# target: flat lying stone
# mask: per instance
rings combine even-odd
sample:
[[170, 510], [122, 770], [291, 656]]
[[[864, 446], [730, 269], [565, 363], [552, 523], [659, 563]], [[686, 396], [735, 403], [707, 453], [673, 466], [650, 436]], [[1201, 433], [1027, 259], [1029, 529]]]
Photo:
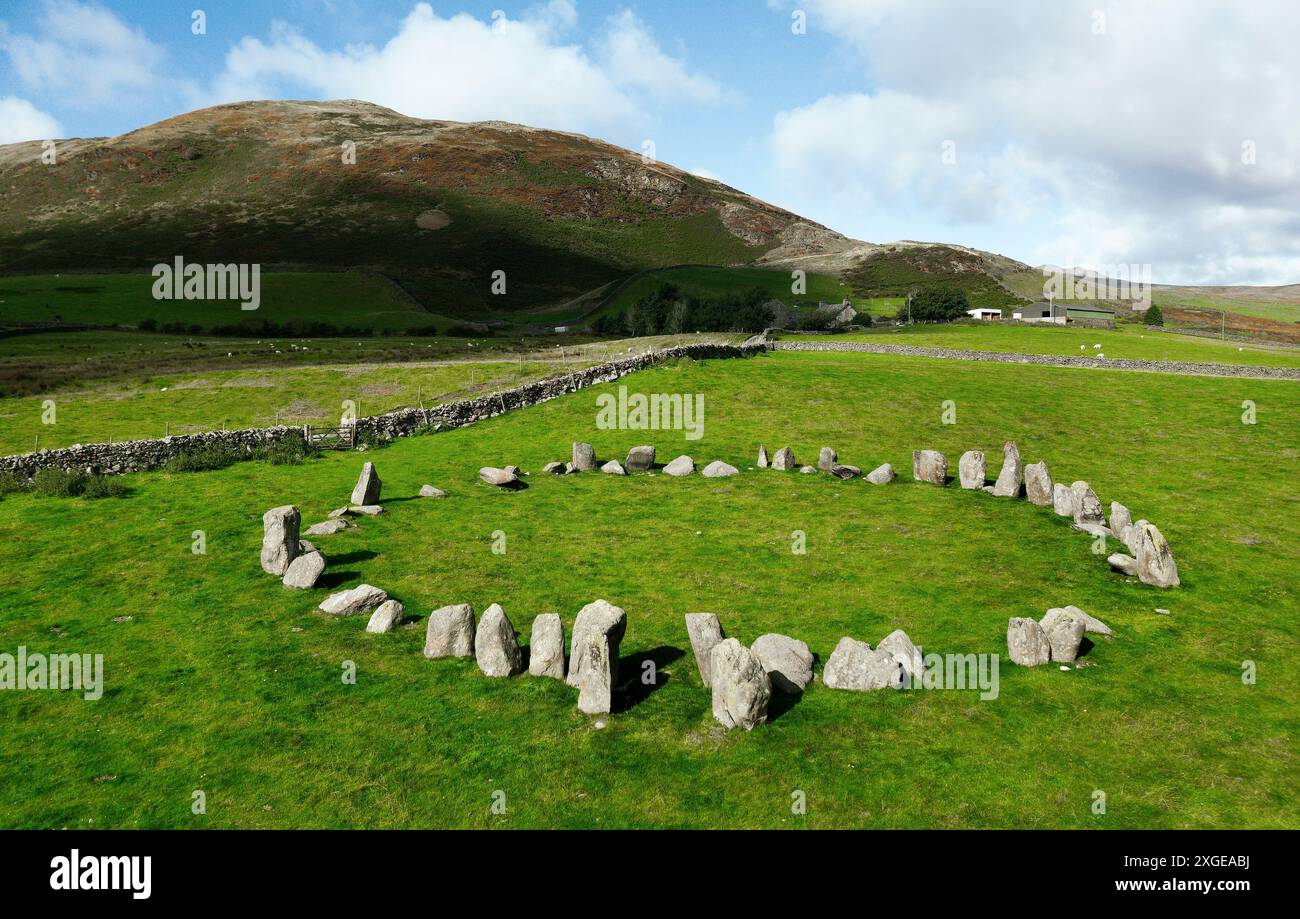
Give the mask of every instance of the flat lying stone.
[[445, 498], [447, 493], [431, 485], [426, 484], [422, 486], [419, 493], [420, 497], [429, 498]]
[[694, 473], [695, 469], [695, 465], [693, 459], [689, 456], [683, 455], [674, 459], [664, 467], [663, 472], [668, 475], [677, 477], [684, 476], [688, 476]]
[[1113, 553], [1106, 559], [1112, 569], [1128, 576], [1138, 576], [1138, 565], [1136, 559], [1128, 555], [1121, 553]]
[[772, 690], [769, 678], [756, 654], [732, 637], [719, 642], [711, 651], [710, 659], [712, 710], [714, 718], [726, 727], [750, 730], [766, 721]]
[[739, 470], [737, 468], [719, 460], [708, 464], [703, 470], [701, 475], [707, 478], [730, 477], [738, 474]]
[[883, 485], [888, 484], [896, 478], [896, 474], [891, 464], [885, 463], [878, 467], [866, 476], [866, 480], [873, 485]]
[[371, 616], [366, 627], [365, 631], [369, 633], [378, 634], [390, 632], [397, 628], [404, 619], [405, 607], [401, 602], [393, 599], [388, 599], [377, 608]]
[[443, 607], [431, 613], [427, 624], [424, 656], [430, 659], [452, 657], [464, 658], [474, 655], [475, 620], [473, 608], [468, 604], [457, 604]]
[[562, 620], [558, 614], [545, 613], [537, 616], [532, 625], [530, 642], [529, 675], [565, 680], [564, 635]]
[[1071, 529], [1087, 533], [1092, 536], [1110, 537], [1112, 533], [1108, 527], [1097, 523], [1073, 523]]
[[800, 467], [799, 472], [802, 474], [815, 474], [819, 471], [813, 466], [805, 465]]
[[497, 486], [504, 486], [509, 485], [517, 481], [517, 474], [508, 469], [504, 469], [493, 467], [484, 467], [479, 470], [479, 477], [484, 483]]
[[313, 525], [303, 531], [303, 535], [308, 536], [324, 536], [333, 535], [354, 526], [351, 522], [343, 518], [333, 518]]
[[848, 480], [861, 475], [861, 468], [852, 465], [835, 463], [831, 466], [830, 473], [843, 480]]
[[694, 613], [684, 615], [689, 639], [701, 679], [705, 687], [710, 687], [710, 655], [714, 646], [723, 640], [724, 636], [717, 615], [710, 613]]
[[319, 610], [332, 615], [351, 615], [371, 612], [389, 598], [386, 592], [369, 584], [362, 584], [357, 587], [331, 595], [319, 604]]
[[320, 576], [324, 573], [326, 566], [326, 559], [320, 551], [316, 550], [297, 556], [289, 565], [281, 581], [286, 588], [299, 589], [309, 589], [314, 588]]
[[617, 460], [611, 460], [600, 467], [601, 471], [606, 474], [623, 476], [628, 474]]
[[751, 647], [767, 674], [773, 689], [788, 694], [802, 693], [813, 678], [813, 657], [806, 643], [784, 635], [769, 633], [758, 638]]
[[357, 515], [368, 516], [378, 516], [384, 513], [384, 508], [379, 505], [360, 505], [356, 506], [352, 506], [348, 508], [348, 513]]
[[556, 461], [547, 463], [543, 468], [543, 472], [548, 474], [561, 475], [566, 474], [566, 463]]

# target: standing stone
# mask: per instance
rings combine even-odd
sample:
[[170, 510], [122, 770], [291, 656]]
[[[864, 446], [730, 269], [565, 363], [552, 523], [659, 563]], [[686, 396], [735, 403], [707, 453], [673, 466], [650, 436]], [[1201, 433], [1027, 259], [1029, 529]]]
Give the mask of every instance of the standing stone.
[[718, 643], [711, 651], [710, 662], [713, 717], [729, 729], [739, 727], [748, 731], [765, 721], [772, 692], [771, 682], [757, 655], [742, 645], [738, 640], [731, 638]]
[[896, 478], [896, 474], [891, 464], [885, 463], [874, 470], [866, 476], [866, 480], [873, 485], [883, 485], [888, 484]]
[[1007, 635], [1008, 655], [1013, 662], [1021, 666], [1032, 667], [1048, 663], [1051, 657], [1051, 647], [1041, 625], [1031, 618], [1011, 617], [1008, 622]]
[[692, 458], [686, 455], [682, 455], [674, 459], [664, 467], [663, 472], [667, 475], [677, 477], [688, 476], [694, 473], [695, 469], [695, 465]]
[[619, 647], [627, 627], [627, 616], [624, 610], [600, 599], [583, 607], [575, 620], [571, 640], [571, 652], [567, 682], [573, 686], [579, 686], [583, 670], [586, 665], [584, 657], [588, 634], [605, 636], [610, 654], [611, 686], [617, 681]]
[[597, 468], [596, 456], [593, 446], [584, 442], [574, 442], [572, 446], [572, 468], [576, 471], [590, 471]]
[[779, 449], [772, 458], [771, 468], [784, 471], [793, 470], [796, 466], [795, 458], [792, 449], [787, 446]]
[[298, 553], [301, 516], [297, 507], [291, 505], [278, 507], [268, 511], [263, 515], [264, 535], [261, 553], [261, 566], [265, 572], [278, 576], [283, 576]]
[[767, 468], [769, 464], [768, 457], [765, 447], [766, 446], [760, 445], [757, 460], [757, 468]]
[[1075, 523], [1099, 524], [1104, 525], [1105, 521], [1101, 502], [1096, 494], [1086, 481], [1076, 481], [1070, 486], [1073, 494], [1074, 519]]
[[655, 460], [655, 448], [651, 446], [637, 446], [628, 451], [625, 466], [629, 473], [646, 472], [652, 470]]
[[559, 615], [554, 613], [545, 613], [537, 616], [534, 620], [531, 632], [529, 670], [530, 675], [565, 680], [564, 642], [564, 634], [562, 621]]
[[1023, 466], [1017, 443], [1008, 441], [1003, 446], [1004, 457], [1003, 464], [991, 494], [996, 497], [1018, 497], [1020, 493], [1023, 471]]
[[[611, 646], [608, 636], [597, 631], [585, 632], [579, 639], [575, 630], [574, 660], [581, 656], [584, 665], [577, 684], [579, 689], [578, 708], [588, 715], [607, 714], [611, 711], [613, 689], [616, 681], [617, 649]], [[569, 677], [573, 676], [572, 666]]]
[[319, 609], [328, 614], [345, 616], [371, 612], [388, 599], [387, 593], [383, 590], [368, 584], [362, 584], [355, 588], [333, 594], [319, 604]]
[[366, 632], [378, 634], [393, 631], [402, 622], [405, 612], [405, 606], [400, 602], [392, 598], [382, 603], [373, 613], [366, 627]]
[[1167, 541], [1155, 526], [1143, 520], [1133, 524], [1131, 529], [1137, 546], [1136, 557], [1138, 578], [1144, 583], [1163, 588], [1179, 586], [1180, 582], [1176, 564]]
[[1054, 506], [1054, 487], [1046, 461], [1035, 463], [1025, 466], [1025, 489], [1027, 498], [1032, 504], [1042, 507]]
[[828, 688], [858, 691], [870, 691], [892, 687], [897, 688], [902, 686], [902, 667], [889, 651], [879, 652], [873, 651], [868, 643], [844, 637], [839, 642], [824, 666], [822, 680]]
[[457, 604], [443, 607], [430, 614], [427, 626], [424, 656], [430, 659], [449, 657], [467, 658], [474, 654], [475, 634], [475, 620], [473, 608], [468, 604]]
[[924, 661], [922, 653], [915, 645], [905, 631], [898, 629], [891, 633], [877, 645], [876, 653], [887, 652], [898, 662], [911, 685], [919, 687], [924, 673]]
[[1117, 502], [1112, 502], [1110, 509], [1109, 526], [1115, 537], [1127, 545], [1128, 531], [1133, 522], [1129, 509], [1124, 505]]
[[836, 451], [828, 447], [824, 447], [820, 449], [817, 467], [819, 470], [829, 472], [833, 466], [837, 463], [838, 459]]
[[685, 621], [691, 646], [702, 682], [705, 687], [710, 687], [710, 655], [714, 646], [723, 640], [724, 636], [717, 615], [710, 613], [685, 614]]
[[1052, 505], [1055, 513], [1060, 516], [1073, 518], [1075, 514], [1075, 497], [1072, 488], [1061, 483], [1054, 483], [1052, 491]]
[[599, 468], [603, 473], [611, 475], [624, 476], [628, 474], [617, 460], [610, 460]]
[[737, 475], [739, 471], [737, 468], [719, 460], [708, 464], [701, 473], [702, 477], [711, 478], [728, 477]]
[[350, 505], [357, 506], [365, 506], [379, 504], [381, 491], [381, 482], [373, 462], [366, 462], [351, 495]]
[[507, 486], [517, 481], [517, 474], [507, 469], [492, 467], [482, 467], [479, 471], [480, 480], [487, 484], [493, 485], [501, 487]]
[[759, 637], [751, 647], [770, 680], [773, 689], [788, 694], [802, 693], [812, 679], [814, 659], [806, 643], [780, 634], [770, 633]]
[[317, 581], [326, 568], [326, 560], [321, 552], [314, 550], [297, 556], [289, 565], [282, 580], [283, 585], [287, 588], [300, 589], [309, 589], [315, 587]]
[[971, 490], [976, 490], [984, 487], [986, 476], [986, 461], [985, 454], [981, 451], [967, 451], [959, 458], [959, 477], [961, 488]]
[[513, 627], [501, 606], [494, 603], [485, 611], [478, 624], [474, 638], [474, 653], [479, 668], [487, 677], [509, 677], [520, 671], [522, 664], [522, 658]]
[[1068, 664], [1076, 660], [1086, 627], [1086, 621], [1068, 608], [1054, 608], [1047, 611], [1040, 624], [1050, 646], [1051, 660]]
[[947, 470], [947, 459], [941, 452], [930, 450], [913, 451], [913, 478], [918, 481], [942, 486], [946, 484]]

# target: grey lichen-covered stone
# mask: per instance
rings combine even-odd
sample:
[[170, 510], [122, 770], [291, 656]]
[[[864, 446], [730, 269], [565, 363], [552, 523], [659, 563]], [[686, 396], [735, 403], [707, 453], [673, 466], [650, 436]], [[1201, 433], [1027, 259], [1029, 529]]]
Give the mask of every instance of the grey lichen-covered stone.
[[701, 472], [702, 476], [708, 478], [730, 477], [738, 474], [739, 470], [735, 467], [719, 460], [708, 464]]
[[813, 466], [806, 465], [799, 467], [799, 472], [802, 474], [815, 474], [819, 471]]
[[985, 453], [973, 450], [963, 453], [959, 460], [959, 479], [961, 488], [969, 490], [976, 490], [984, 487], [986, 476], [986, 462]]
[[[577, 683], [579, 689], [578, 708], [588, 715], [607, 714], [612, 710], [612, 696], [617, 677], [617, 647], [611, 644], [607, 635], [596, 631], [585, 632], [579, 638], [575, 629], [575, 641], [572, 658], [580, 657], [584, 662], [582, 670], [578, 676]], [[574, 673], [571, 666], [570, 677]]]
[[710, 659], [712, 710], [714, 718], [728, 728], [742, 728], [748, 731], [766, 720], [772, 689], [770, 680], [757, 655], [732, 637], [719, 642], [711, 651]]
[[829, 472], [838, 460], [837, 452], [833, 449], [829, 447], [822, 447], [819, 452], [819, 458], [817, 464], [818, 470]]
[[363, 584], [351, 589], [333, 594], [319, 604], [319, 609], [328, 614], [345, 616], [371, 612], [388, 599], [387, 593], [383, 590], [368, 584]]
[[861, 468], [852, 465], [836, 463], [831, 466], [830, 473], [840, 479], [847, 480], [857, 477], [861, 474]]
[[941, 486], [946, 484], [947, 470], [947, 459], [941, 452], [930, 450], [918, 450], [913, 452], [913, 478], [917, 481]]
[[1017, 444], [1011, 440], [1004, 444], [1003, 451], [1004, 456], [1003, 464], [991, 493], [994, 497], [1018, 497], [1021, 489], [1023, 473], [1023, 465]]
[[1074, 519], [1075, 523], [1091, 523], [1104, 525], [1105, 521], [1102, 505], [1097, 495], [1086, 481], [1076, 481], [1072, 485]]
[[787, 446], [779, 449], [772, 458], [771, 467], [778, 470], [789, 471], [796, 468], [796, 462], [792, 449]]
[[1060, 516], [1073, 518], [1075, 514], [1075, 497], [1072, 488], [1062, 483], [1054, 483], [1052, 493], [1052, 504], [1054, 512]]
[[365, 516], [378, 516], [384, 513], [384, 508], [380, 505], [358, 505], [348, 507], [348, 513]]
[[635, 446], [628, 452], [625, 463], [626, 470], [630, 473], [647, 472], [653, 468], [656, 454], [654, 446]]
[[1137, 575], [1143, 583], [1163, 588], [1167, 588], [1179, 586], [1180, 580], [1176, 564], [1167, 541], [1156, 527], [1145, 520], [1140, 520], [1131, 527], [1130, 532], [1136, 544]]
[[1054, 486], [1046, 460], [1026, 465], [1024, 474], [1026, 496], [1029, 501], [1036, 506], [1045, 507], [1053, 506], [1054, 500]]
[[758, 452], [757, 460], [756, 464], [758, 468], [767, 468], [769, 464], [768, 455], [764, 445], [760, 445]]
[[896, 478], [896, 474], [891, 464], [885, 463], [875, 469], [866, 476], [866, 480], [873, 485], [883, 485], [888, 484]]
[[694, 473], [695, 469], [695, 465], [693, 459], [689, 456], [683, 455], [677, 457], [664, 467], [663, 472], [668, 475], [677, 477], [688, 476]]
[[299, 541], [299, 555], [305, 554], [318, 551], [316, 546], [308, 540], [303, 539]]
[[545, 613], [537, 616], [532, 625], [530, 642], [529, 671], [530, 675], [565, 680], [564, 633], [561, 617], [554, 613]]
[[1089, 534], [1094, 537], [1108, 537], [1112, 535], [1111, 530], [1107, 527], [1099, 523], [1083, 522], [1072, 524], [1072, 529]]
[[1132, 526], [1133, 522], [1129, 509], [1124, 505], [1117, 502], [1112, 502], [1110, 507], [1109, 526], [1115, 537], [1127, 545], [1128, 529]]
[[1111, 629], [1107, 624], [1085, 612], [1077, 606], [1071, 605], [1067, 605], [1063, 609], [1083, 620], [1086, 632], [1105, 635], [1109, 636], [1113, 634]]
[[567, 679], [570, 685], [579, 686], [583, 670], [586, 664], [584, 655], [588, 634], [604, 635], [608, 640], [610, 655], [610, 664], [613, 680], [617, 681], [619, 647], [627, 626], [627, 616], [624, 610], [601, 599], [582, 607], [574, 623], [571, 642], [572, 648]]
[[684, 616], [690, 642], [700, 676], [705, 687], [710, 686], [710, 655], [713, 647], [724, 639], [724, 635], [717, 616], [711, 613], [691, 613]]
[[297, 506], [288, 505], [271, 509], [263, 515], [264, 533], [260, 557], [262, 569], [267, 573], [282, 577], [298, 553], [301, 516]]
[[887, 688], [897, 688], [902, 686], [902, 668], [892, 653], [873, 651], [868, 643], [845, 637], [840, 640], [827, 662], [822, 673], [822, 681], [828, 688], [858, 691], [871, 691]]
[[599, 468], [603, 473], [611, 475], [624, 476], [628, 474], [617, 460], [610, 460]]
[[281, 581], [286, 588], [301, 589], [310, 589], [316, 586], [317, 581], [326, 568], [326, 559], [320, 551], [315, 550], [297, 556], [289, 565]]
[[485, 611], [477, 625], [474, 638], [475, 657], [479, 668], [484, 675], [492, 677], [509, 677], [522, 670], [522, 657], [513, 626], [500, 605], [493, 603]]
[[444, 491], [431, 485], [427, 484], [422, 486], [419, 493], [420, 497], [429, 498], [445, 498], [446, 494]]
[[1008, 657], [1015, 663], [1022, 666], [1031, 667], [1047, 664], [1051, 658], [1051, 646], [1039, 622], [1031, 618], [1013, 617], [1008, 620], [1007, 636]]
[[343, 517], [331, 519], [314, 524], [302, 532], [303, 536], [323, 536], [334, 535], [355, 525]]
[[517, 481], [517, 474], [507, 469], [492, 467], [484, 467], [479, 470], [479, 479], [485, 483], [496, 486], [507, 486]]
[[373, 462], [365, 462], [357, 482], [352, 492], [349, 504], [355, 506], [375, 505], [379, 503], [381, 496], [381, 482]]
[[566, 464], [562, 462], [557, 461], [547, 463], [543, 468], [544, 473], [556, 475], [562, 475], [566, 473]]
[[1136, 558], [1122, 553], [1114, 553], [1108, 556], [1107, 561], [1112, 569], [1127, 576], [1137, 576], [1138, 572], [1138, 567]]
[[365, 632], [379, 634], [394, 631], [402, 622], [405, 615], [405, 607], [401, 602], [390, 598], [384, 602], [374, 611], [369, 620]]
[[769, 677], [773, 689], [788, 694], [795, 694], [803, 692], [813, 677], [814, 658], [806, 643], [797, 639], [774, 633], [769, 633], [759, 637], [750, 647]]
[[573, 442], [572, 449], [571, 465], [575, 471], [590, 471], [597, 468], [596, 455], [593, 445], [583, 442]]
[[1069, 608], [1053, 608], [1048, 610], [1039, 624], [1050, 646], [1051, 659], [1057, 662], [1068, 663], [1076, 660], [1086, 627], [1086, 621]]
[[427, 624], [424, 656], [430, 659], [450, 657], [464, 658], [474, 655], [475, 617], [471, 604], [456, 604], [443, 607], [431, 613]]
[[919, 685], [924, 673], [924, 661], [922, 652], [912, 641], [905, 631], [898, 629], [891, 633], [877, 645], [876, 653], [886, 652], [892, 655], [902, 668], [904, 674], [913, 685]]

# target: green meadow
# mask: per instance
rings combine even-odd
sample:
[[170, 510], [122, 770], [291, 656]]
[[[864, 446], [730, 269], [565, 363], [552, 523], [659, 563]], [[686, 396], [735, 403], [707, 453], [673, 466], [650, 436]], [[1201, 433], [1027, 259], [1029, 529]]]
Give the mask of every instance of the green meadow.
[[[92, 702], [71, 691], [0, 691], [0, 812], [11, 827], [1295, 827], [1299, 825], [1300, 587], [1300, 387], [1291, 382], [1183, 377], [872, 355], [776, 353], [753, 359], [664, 365], [621, 380], [633, 391], [704, 394], [704, 438], [687, 442], [680, 431], [597, 430], [597, 387], [454, 431], [412, 438], [366, 453], [327, 453], [296, 466], [249, 462], [210, 472], [133, 474], [125, 497], [88, 500], [11, 493], [0, 499], [0, 652], [103, 654], [104, 697]], [[1006, 620], [1074, 603], [1113, 626], [1074, 667], [1018, 668], [1003, 658], [995, 700], [969, 690], [839, 692], [814, 682], [800, 699], [779, 698], [771, 721], [748, 733], [720, 729], [690, 652], [682, 615], [711, 610], [745, 644], [772, 630], [806, 640], [821, 666], [844, 634], [874, 643], [901, 627], [929, 653], [1005, 653]], [[628, 610], [616, 712], [595, 720], [576, 710], [576, 690], [540, 677], [485, 678], [471, 661], [426, 661], [421, 654], [426, 615], [445, 603], [502, 604], [525, 645], [535, 615], [559, 611], [568, 631], [579, 608], [602, 597]], [[1030, 503], [910, 481], [910, 451], [983, 449], [995, 460], [1007, 438], [1065, 482], [1081, 479], [1158, 525], [1172, 544], [1184, 585], [1164, 592], [1111, 573], [1089, 537]], [[262, 512], [294, 502], [308, 525], [345, 501], [364, 459], [378, 464], [386, 514], [316, 543], [330, 560], [322, 589], [291, 592], [258, 567]], [[592, 441], [602, 459], [654, 442], [664, 463], [680, 453], [738, 465], [734, 479], [542, 475], [545, 461], [567, 458], [572, 440]], [[824, 444], [864, 470], [889, 461], [901, 474], [891, 486], [751, 468], [759, 443], [811, 460]], [[329, 592], [366, 582], [405, 602], [411, 624], [388, 635], [365, 634], [365, 616], [333, 619], [312, 611]], [[531, 473], [513, 494], [477, 483], [478, 467], [511, 463]], [[449, 492], [443, 501], [415, 497], [425, 482]], [[1257, 424], [1242, 424], [1242, 401], [1257, 404]], [[791, 812], [796, 791], [806, 796], [807, 814]], [[192, 813], [195, 791], [204, 792], [206, 814]], [[941, 423], [949, 399], [958, 423]]]

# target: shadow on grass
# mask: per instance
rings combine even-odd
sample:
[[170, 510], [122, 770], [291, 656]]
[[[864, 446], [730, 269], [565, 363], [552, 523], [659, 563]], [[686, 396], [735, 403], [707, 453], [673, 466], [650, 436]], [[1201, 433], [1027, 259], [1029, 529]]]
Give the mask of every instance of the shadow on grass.
[[327, 561], [331, 564], [343, 565], [373, 560], [378, 557], [379, 553], [372, 550], [355, 550], [350, 552], [334, 555], [326, 555]]
[[320, 576], [317, 581], [315, 586], [319, 588], [332, 589], [340, 587], [346, 583], [353, 580], [359, 580], [362, 576], [360, 572], [354, 571], [327, 571]]
[[[620, 658], [619, 667], [620, 683], [616, 691], [613, 708], [615, 712], [626, 712], [638, 705], [669, 682], [669, 674], [664, 671], [666, 667], [684, 656], [684, 651], [675, 647], [661, 646]], [[643, 683], [646, 661], [653, 662], [655, 679], [653, 683]]]

